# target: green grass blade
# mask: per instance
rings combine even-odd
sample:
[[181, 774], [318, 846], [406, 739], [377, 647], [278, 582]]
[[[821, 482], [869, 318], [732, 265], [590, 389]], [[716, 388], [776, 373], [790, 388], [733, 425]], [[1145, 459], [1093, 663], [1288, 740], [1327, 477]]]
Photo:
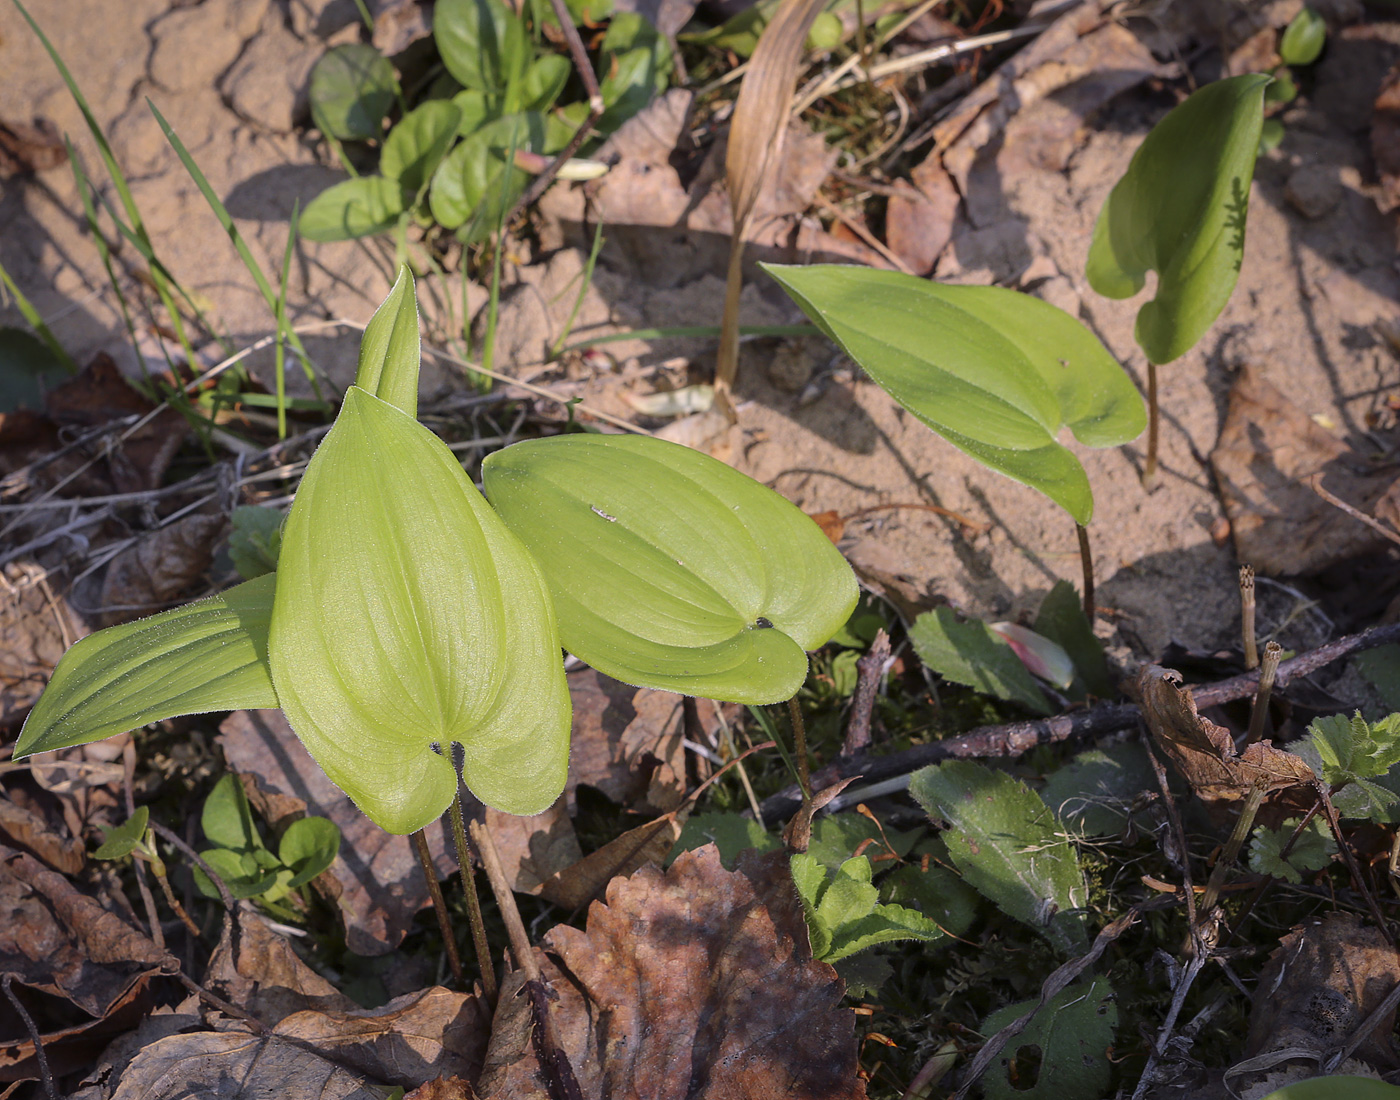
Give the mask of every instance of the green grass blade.
[[[678, 326], [637, 329], [580, 340], [556, 351], [556, 356], [567, 352], [604, 344], [629, 340], [652, 340], [689, 337], [711, 337], [718, 338], [721, 332], [720, 326], [710, 325]], [[779, 337], [815, 336], [822, 334], [815, 326], [807, 324], [797, 325], [741, 326], [738, 333], [742, 336]]]
[[574, 326], [591, 282], [592, 276], [603, 241], [601, 220], [596, 227], [591, 249], [583, 271], [581, 283], [569, 316], [561, 333], [550, 349], [550, 358], [558, 357]]
[[290, 271], [297, 237], [299, 214], [299, 199], [295, 201], [289, 224], [289, 231], [282, 265], [276, 309], [277, 335], [275, 357], [276, 391], [279, 439], [286, 439], [285, 343], [291, 331], [286, 312]]
[[17, 307], [22, 315], [41, 340], [70, 373], [76, 373], [78, 369], [77, 364], [62, 346], [32, 304], [20, 290], [2, 264], [0, 264], [0, 282], [14, 299]]

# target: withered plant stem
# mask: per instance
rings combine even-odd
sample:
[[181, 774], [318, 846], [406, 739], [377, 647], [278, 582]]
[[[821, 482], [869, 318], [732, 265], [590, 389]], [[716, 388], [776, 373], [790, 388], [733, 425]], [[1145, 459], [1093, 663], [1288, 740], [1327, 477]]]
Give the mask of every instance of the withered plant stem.
[[412, 834], [412, 838], [436, 914], [443, 940], [450, 968], [459, 987], [464, 984], [464, 976], [449, 913], [437, 878], [436, 871], [425, 832], [420, 829]]
[[1230, 870], [1235, 864], [1240, 850], [1252, 827], [1259, 808], [1266, 792], [1266, 786], [1260, 782], [1253, 785], [1241, 808], [1233, 829], [1207, 881], [1199, 906], [1199, 911], [1207, 917], [1216, 904]]
[[1158, 386], [1156, 365], [1149, 360], [1147, 364], [1148, 435], [1147, 450], [1141, 480], [1144, 489], [1150, 492], [1155, 488], [1156, 482], [1159, 430]]
[[1241, 598], [1243, 647], [1246, 668], [1251, 670], [1259, 666], [1255, 628], [1256, 624], [1255, 578], [1253, 565], [1245, 564], [1240, 567], [1239, 576], [1239, 585]]
[[804, 809], [809, 809], [812, 797], [805, 725], [797, 695], [795, 694], [788, 701], [788, 708], [794, 735], [794, 748]]
[[1266, 644], [1260, 665], [1259, 682], [1253, 705], [1245, 744], [1251, 744], [1260, 740], [1263, 736], [1270, 697], [1275, 681], [1282, 653], [1282, 647], [1275, 641], [1271, 641]]
[[450, 804], [450, 817], [460, 874], [466, 900], [474, 950], [481, 976], [483, 995], [490, 1009], [494, 1011], [498, 996], [498, 989], [474, 878], [473, 855], [465, 829], [459, 789], [458, 795]]
[[1092, 628], [1096, 611], [1095, 598], [1094, 571], [1091, 547], [1087, 528], [1081, 524], [1076, 524], [1076, 528], [1083, 575], [1083, 611]]

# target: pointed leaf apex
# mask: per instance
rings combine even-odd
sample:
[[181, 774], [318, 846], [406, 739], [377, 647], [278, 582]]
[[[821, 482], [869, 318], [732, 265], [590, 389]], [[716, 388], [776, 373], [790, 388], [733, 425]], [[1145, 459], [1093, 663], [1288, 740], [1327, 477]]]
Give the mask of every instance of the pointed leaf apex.
[[359, 355], [356, 385], [415, 418], [421, 357], [418, 310], [413, 278], [407, 264], [400, 266], [398, 276], [389, 294], [366, 326]]

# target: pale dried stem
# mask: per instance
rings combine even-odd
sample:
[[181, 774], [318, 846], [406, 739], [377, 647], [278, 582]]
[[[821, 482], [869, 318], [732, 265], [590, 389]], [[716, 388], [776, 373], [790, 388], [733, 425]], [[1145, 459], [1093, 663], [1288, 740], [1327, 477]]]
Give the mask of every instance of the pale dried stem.
[[1275, 641], [1271, 641], [1266, 644], [1260, 665], [1258, 688], [1254, 699], [1245, 745], [1251, 744], [1262, 739], [1267, 719], [1268, 707], [1283, 651], [1281, 646]]
[[1241, 598], [1243, 646], [1246, 669], [1251, 670], [1259, 666], [1256, 635], [1256, 605], [1254, 568], [1249, 564], [1245, 564], [1240, 567], [1239, 576], [1239, 585]]

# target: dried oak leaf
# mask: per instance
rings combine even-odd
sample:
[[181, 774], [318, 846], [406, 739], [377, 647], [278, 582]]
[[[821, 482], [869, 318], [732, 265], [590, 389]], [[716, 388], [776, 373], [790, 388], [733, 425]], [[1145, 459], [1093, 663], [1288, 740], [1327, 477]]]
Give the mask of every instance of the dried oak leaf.
[[166, 608], [185, 594], [212, 564], [215, 545], [225, 530], [226, 522], [222, 515], [192, 514], [148, 534], [118, 554], [109, 565], [101, 590], [102, 625], [108, 626], [153, 614]]
[[236, 948], [227, 936], [223, 938], [210, 959], [204, 978], [204, 984], [271, 1027], [287, 1017], [305, 1010], [344, 1012], [354, 1010], [356, 1004], [308, 966], [295, 952], [287, 939], [268, 926], [245, 902], [238, 910]]
[[269, 1100], [273, 1098], [316, 1100], [382, 1100], [384, 1090], [295, 1043], [274, 1036], [261, 1038], [240, 1030], [175, 1035], [160, 1040], [143, 1049], [128, 1066], [112, 1096], [112, 1100], [187, 1100], [194, 1097], [216, 1097], [220, 1100]]
[[476, 1100], [477, 1095], [473, 1090], [469, 1081], [454, 1076], [445, 1078], [440, 1078], [427, 1082], [418, 1088], [406, 1094], [403, 1100]]
[[1266, 380], [1260, 366], [1245, 365], [1232, 388], [1227, 416], [1218, 442], [1210, 457], [1240, 560], [1252, 563], [1258, 573], [1268, 575], [1309, 575], [1338, 562], [1382, 548], [1388, 543], [1365, 525], [1345, 517], [1310, 488], [1309, 480], [1320, 473], [1323, 487], [1364, 512], [1371, 513], [1396, 478], [1354, 472], [1347, 460], [1347, 448]]
[[480, 1072], [485, 1055], [490, 1022], [488, 1011], [476, 997], [437, 986], [399, 997], [378, 1008], [332, 1012], [307, 1010], [287, 1017], [276, 1027], [276, 1034], [308, 1044], [341, 1065], [388, 1084], [413, 1088], [442, 1077], [474, 1080]]
[[[1400, 955], [1384, 931], [1363, 924], [1351, 913], [1335, 912], [1289, 931], [1271, 956], [1257, 983], [1245, 1053], [1248, 1060], [1272, 1051], [1302, 1049], [1324, 1054], [1346, 1042], [1400, 981]], [[1357, 1057], [1383, 1072], [1400, 1066], [1393, 1039], [1396, 1012], [1393, 1005], [1355, 1052]]]
[[1151, 664], [1140, 671], [1137, 682], [1143, 716], [1156, 742], [1215, 818], [1227, 818], [1235, 804], [1241, 802], [1258, 782], [1264, 786], [1265, 797], [1256, 817], [1259, 823], [1277, 827], [1285, 817], [1306, 812], [1317, 801], [1313, 788], [1315, 776], [1309, 765], [1298, 756], [1274, 747], [1270, 740], [1255, 741], [1238, 754], [1230, 731], [1199, 715], [1190, 689], [1181, 687], [1180, 673]]
[[62, 596], [54, 591], [44, 569], [34, 563], [20, 561], [6, 565], [0, 575], [0, 733], [13, 734], [45, 686], [58, 660], [71, 644], [89, 632]]
[[[541, 966], [556, 999], [550, 1008], [584, 1096], [634, 1096], [657, 1100], [746, 1100], [761, 1097], [855, 1100], [866, 1095], [858, 1075], [853, 1013], [839, 1006], [844, 986], [831, 967], [811, 959], [804, 932], [796, 939], [777, 924], [748, 876], [724, 870], [713, 845], [682, 854], [666, 873], [652, 866], [609, 884], [606, 902], [591, 905], [585, 931], [558, 925], [546, 935], [547, 951], [557, 955], [573, 980], [563, 979], [545, 957]], [[479, 1088], [483, 1095], [514, 1099], [545, 1095], [537, 1058], [528, 1041], [528, 1008], [512, 1030], [508, 1018], [525, 998], [512, 998], [504, 989], [487, 1064]], [[773, 888], [795, 893], [783, 863], [769, 865]]]
[[[341, 830], [341, 847], [331, 868], [312, 882], [338, 909], [345, 924], [347, 948], [358, 955], [386, 955], [399, 945], [419, 910], [430, 904], [427, 887], [409, 837], [389, 835], [364, 816], [311, 759], [279, 709], [234, 712], [222, 723], [218, 740], [231, 770], [244, 775], [249, 797], [255, 808], [277, 831], [304, 815], [324, 816], [335, 822]], [[454, 848], [444, 822], [426, 830], [438, 876], [444, 879], [456, 871]]]

